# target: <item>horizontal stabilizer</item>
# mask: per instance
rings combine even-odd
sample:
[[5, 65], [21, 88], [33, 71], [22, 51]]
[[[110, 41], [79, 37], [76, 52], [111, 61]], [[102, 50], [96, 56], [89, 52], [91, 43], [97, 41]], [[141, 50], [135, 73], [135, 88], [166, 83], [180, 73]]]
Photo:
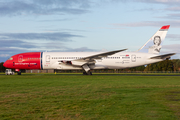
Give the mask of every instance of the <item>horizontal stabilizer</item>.
[[175, 53], [171, 53], [169, 54], [161, 55], [149, 58], [152, 59], [165, 59], [170, 57], [171, 56], [177, 54]]

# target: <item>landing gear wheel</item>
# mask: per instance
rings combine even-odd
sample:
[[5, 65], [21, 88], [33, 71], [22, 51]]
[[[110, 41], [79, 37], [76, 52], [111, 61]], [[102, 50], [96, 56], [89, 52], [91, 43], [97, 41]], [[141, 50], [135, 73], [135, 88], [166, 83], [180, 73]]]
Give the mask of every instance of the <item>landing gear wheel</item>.
[[92, 73], [93, 72], [89, 71], [88, 70], [87, 75], [92, 75]]
[[83, 75], [92, 75], [92, 72], [90, 71], [86, 72], [83, 72]]
[[18, 75], [21, 75], [21, 72], [19, 70]]
[[83, 72], [83, 75], [87, 75], [87, 73], [85, 72]]

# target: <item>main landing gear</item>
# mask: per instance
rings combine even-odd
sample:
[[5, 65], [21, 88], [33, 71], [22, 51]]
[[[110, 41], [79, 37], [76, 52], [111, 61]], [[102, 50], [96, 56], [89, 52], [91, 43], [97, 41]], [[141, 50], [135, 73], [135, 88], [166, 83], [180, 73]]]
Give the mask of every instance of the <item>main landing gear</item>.
[[83, 75], [92, 75], [92, 71], [91, 73], [89, 66], [86, 64], [87, 65], [83, 65], [82, 68], [83, 68], [85, 72], [83, 72]]
[[83, 72], [83, 75], [92, 75], [92, 72], [90, 71], [86, 72]]

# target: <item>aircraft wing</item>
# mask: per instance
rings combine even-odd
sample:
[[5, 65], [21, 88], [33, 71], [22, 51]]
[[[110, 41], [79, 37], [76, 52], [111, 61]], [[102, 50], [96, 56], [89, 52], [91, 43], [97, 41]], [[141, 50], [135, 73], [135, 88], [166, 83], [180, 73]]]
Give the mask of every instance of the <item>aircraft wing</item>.
[[153, 57], [149, 58], [152, 59], [165, 59], [170, 57], [171, 56], [177, 54], [175, 53], [169, 53], [171, 54], [166, 54]]
[[123, 50], [119, 50], [107, 52], [102, 53], [98, 54], [97, 54], [90, 56], [75, 60], [70, 61], [72, 62], [72, 65], [79, 66], [81, 66], [85, 64], [94, 64], [95, 63], [95, 59], [101, 59], [103, 57], [107, 57], [109, 55], [113, 55], [113, 54], [127, 50], [128, 49], [121, 49]]
[[112, 55], [118, 52], [121, 52], [126, 50], [128, 49], [121, 49], [123, 50], [119, 50], [107, 52], [94, 55], [90, 56], [80, 59], [77, 60], [88, 60], [101, 59], [103, 57], [107, 57], [108, 55]]

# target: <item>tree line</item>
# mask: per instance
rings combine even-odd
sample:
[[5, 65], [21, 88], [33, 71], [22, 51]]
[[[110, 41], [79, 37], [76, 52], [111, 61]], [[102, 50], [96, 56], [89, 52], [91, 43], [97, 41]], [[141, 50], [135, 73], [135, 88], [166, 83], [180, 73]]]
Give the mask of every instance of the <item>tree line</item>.
[[[180, 71], [180, 59], [176, 59], [170, 60], [169, 59], [156, 63], [151, 64], [143, 66], [141, 66], [132, 68], [122, 69], [118, 71], [172, 71], [177, 72], [175, 71]], [[3, 66], [3, 63], [5, 62], [1, 62], [0, 65], [0, 72], [4, 72], [6, 68]], [[102, 70], [105, 71], [109, 71], [107, 70]], [[99, 70], [94, 70], [97, 71]]]
[[6, 68], [3, 66], [4, 62], [1, 62], [0, 65], [0, 72], [4, 72]]

